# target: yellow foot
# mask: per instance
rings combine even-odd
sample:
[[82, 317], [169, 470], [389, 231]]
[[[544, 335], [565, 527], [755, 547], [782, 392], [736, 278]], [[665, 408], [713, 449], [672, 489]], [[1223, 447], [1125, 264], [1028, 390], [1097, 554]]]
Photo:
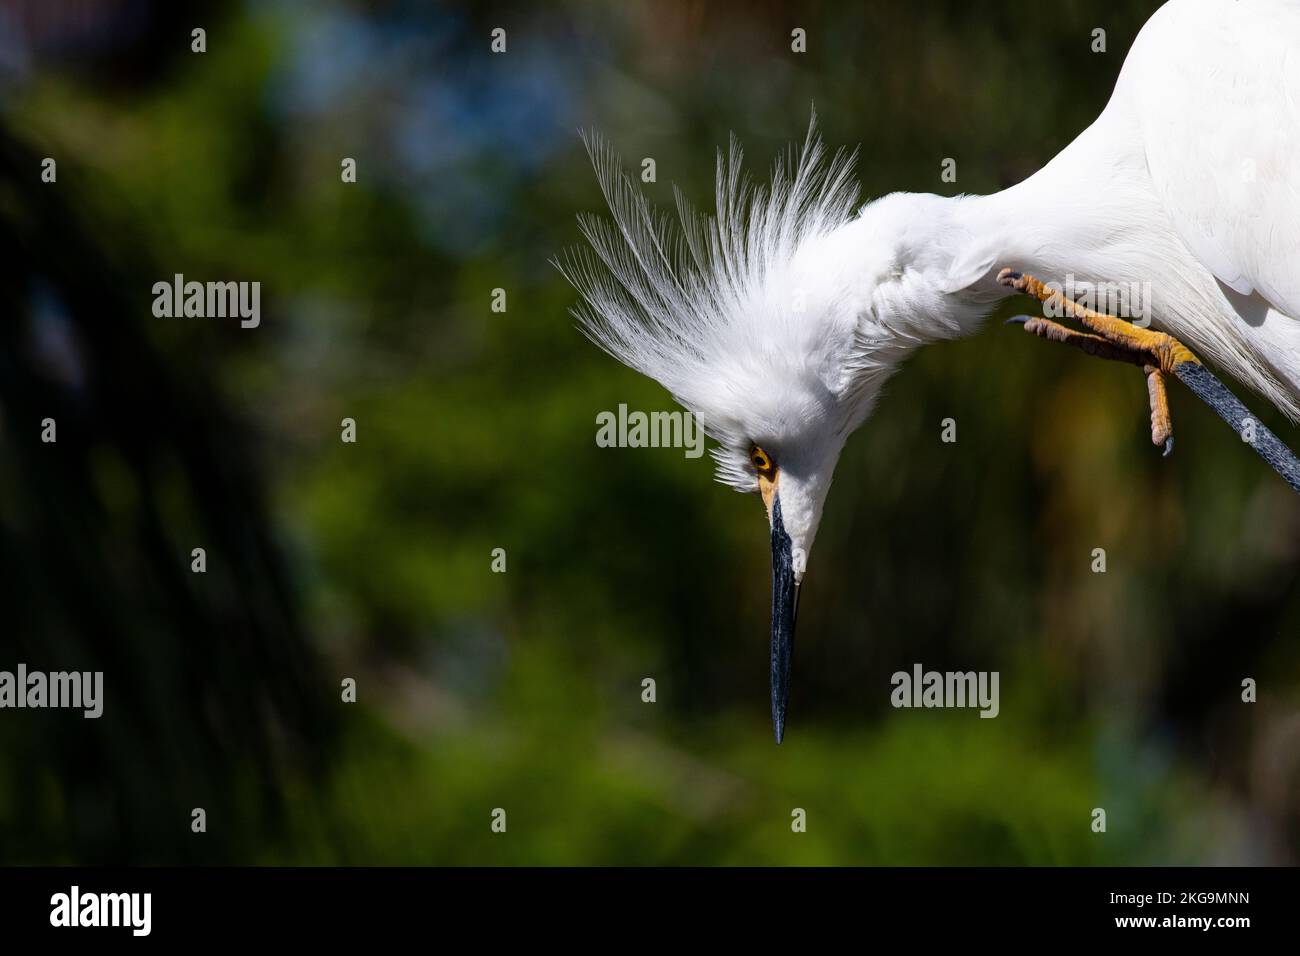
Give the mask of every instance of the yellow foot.
[[1093, 331], [1089, 333], [1079, 332], [1046, 318], [1016, 317], [1010, 322], [1022, 322], [1027, 331], [1040, 337], [1072, 345], [1091, 355], [1110, 360], [1127, 362], [1141, 367], [1146, 375], [1151, 416], [1152, 443], [1163, 447], [1167, 456], [1173, 449], [1173, 434], [1165, 377], [1186, 361], [1201, 364], [1193, 353], [1174, 338], [1162, 332], [1139, 328], [1124, 320], [1083, 307], [1064, 296], [1062, 292], [1049, 289], [1038, 279], [1009, 269], [1002, 269], [997, 278], [1002, 285], [1033, 296], [1076, 319]]

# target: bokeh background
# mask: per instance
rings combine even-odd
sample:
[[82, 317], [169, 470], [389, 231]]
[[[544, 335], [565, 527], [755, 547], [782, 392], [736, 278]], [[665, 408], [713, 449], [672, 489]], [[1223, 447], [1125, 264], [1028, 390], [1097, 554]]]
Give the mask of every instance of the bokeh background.
[[[995, 191], [1037, 170], [1098, 114], [1151, 2], [585, 3], [473, 4], [5, 0], [0, 30], [0, 666], [106, 671], [106, 713], [96, 722], [66, 712], [0, 711], [0, 861], [11, 863], [578, 864], [1058, 864], [1293, 863], [1300, 848], [1300, 501], [1184, 390], [1173, 394], [1179, 448], [1167, 461], [1150, 445], [1142, 377], [991, 323], [973, 339], [928, 347], [907, 363], [842, 459], [803, 593], [787, 743], [773, 745], [768, 710], [769, 551], [762, 504], [713, 484], [710, 463], [673, 450], [596, 448], [595, 414], [614, 408], [671, 409], [669, 397], [586, 342], [567, 313], [575, 297], [548, 260], [579, 241], [574, 215], [602, 207], [577, 129], [599, 128], [634, 166], [656, 159], [652, 196], [671, 204], [671, 181], [702, 206], [711, 200], [715, 150], [736, 132], [757, 175], [805, 129], [814, 103], [828, 143], [859, 145], [862, 193]], [[1001, 671], [1001, 715], [891, 709], [889, 675], [914, 665]], [[151, 285], [173, 277], [262, 282], [262, 323], [153, 318]], [[1253, 395], [1245, 398], [1293, 446], [1300, 434]], [[940, 443], [940, 420], [957, 418], [958, 443]], [[207, 548], [208, 572], [190, 573], [191, 548]], [[57, 158], [57, 185], [39, 181], [44, 156]], [[207, 810], [208, 833], [190, 833], [191, 808]], [[45, 416], [58, 420], [57, 445], [39, 442]], [[358, 703], [340, 702], [342, 678], [358, 680]], [[1259, 702], [1241, 703], [1242, 678], [1258, 680]], [[808, 811], [807, 834], [790, 833], [792, 808]], [[507, 29], [507, 53], [489, 52], [492, 28]], [[356, 158], [358, 183], [340, 182], [342, 158]], [[339, 441], [343, 417], [357, 420], [357, 444]], [[1091, 832], [1091, 808], [1107, 809], [1108, 832]], [[207, 53], [191, 53], [191, 29], [207, 29]], [[491, 549], [507, 549], [507, 573], [491, 573]], [[807, 30], [808, 53], [790, 52], [793, 28]], [[507, 834], [489, 831], [495, 807], [508, 811]], [[940, 181], [945, 156], [958, 160], [957, 183]], [[641, 702], [642, 678], [656, 678], [657, 703]], [[1106, 549], [1107, 573], [1091, 573], [1093, 548]], [[507, 290], [507, 312], [490, 311], [494, 288]]]

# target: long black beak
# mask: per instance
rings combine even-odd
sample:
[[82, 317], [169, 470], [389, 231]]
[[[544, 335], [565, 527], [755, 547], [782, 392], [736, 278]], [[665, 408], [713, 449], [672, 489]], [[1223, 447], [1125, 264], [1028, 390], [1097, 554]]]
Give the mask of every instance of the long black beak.
[[792, 551], [792, 540], [784, 529], [779, 494], [773, 496], [771, 531], [773, 574], [773, 588], [771, 650], [771, 703], [774, 732], [778, 745], [783, 741], [789, 690], [789, 679], [798, 597]]

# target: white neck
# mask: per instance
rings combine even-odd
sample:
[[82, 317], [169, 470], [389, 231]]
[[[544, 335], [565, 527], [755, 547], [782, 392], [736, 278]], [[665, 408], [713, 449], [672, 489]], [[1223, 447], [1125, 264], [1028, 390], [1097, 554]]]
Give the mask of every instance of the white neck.
[[1036, 174], [1004, 191], [988, 195], [945, 197], [929, 194], [892, 193], [870, 204], [855, 218], [808, 252], [806, 267], [817, 276], [825, 298], [842, 300], [847, 306], [829, 321], [854, 326], [854, 345], [842, 394], [853, 399], [855, 419], [863, 414], [878, 387], [917, 345], [972, 334], [1011, 291], [996, 283], [997, 272], [1008, 266], [1046, 280], [1129, 283], [1152, 279], [1153, 225], [1163, 218], [1143, 166], [1122, 149], [1109, 148], [1096, 123]]
[[1017, 185], [992, 195], [945, 197], [935, 195], [895, 193], [870, 204], [856, 221], [844, 227], [859, 271], [859, 288], [870, 304], [869, 331], [887, 351], [891, 337], [905, 351], [924, 342], [958, 337], [975, 332], [1009, 291], [995, 282], [998, 271], [1006, 266], [1047, 279], [1063, 280], [1072, 275], [1082, 282], [1129, 281], [1140, 277], [1124, 275], [1126, 261], [1137, 261], [1130, 253], [1152, 238], [1141, 226], [1154, 220], [1134, 213], [1153, 200], [1139, 177], [1101, 164], [1108, 180], [1105, 188], [1081, 191], [1078, 182], [1096, 182], [1096, 159], [1088, 177], [1081, 177], [1079, 166], [1085, 150], [1070, 148], [1036, 174]]

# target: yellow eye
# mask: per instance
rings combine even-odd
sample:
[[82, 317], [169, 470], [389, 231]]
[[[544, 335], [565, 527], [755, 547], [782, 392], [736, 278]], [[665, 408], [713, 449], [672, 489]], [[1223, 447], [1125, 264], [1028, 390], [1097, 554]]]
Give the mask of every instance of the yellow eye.
[[765, 451], [755, 445], [750, 452], [750, 457], [751, 463], [760, 476], [766, 477], [770, 478], [774, 470], [774, 466], [770, 456]]

